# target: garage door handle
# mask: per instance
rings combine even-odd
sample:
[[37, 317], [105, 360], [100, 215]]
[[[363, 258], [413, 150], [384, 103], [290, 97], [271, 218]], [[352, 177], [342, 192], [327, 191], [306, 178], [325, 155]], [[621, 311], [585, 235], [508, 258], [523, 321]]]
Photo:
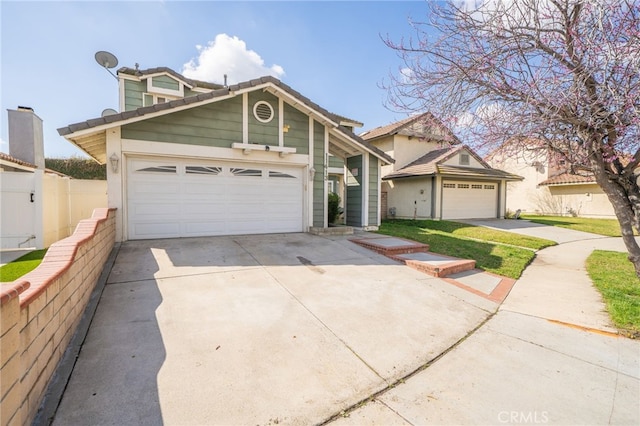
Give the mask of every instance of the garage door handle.
[[34, 201], [34, 197], [35, 193], [33, 192], [31, 192], [30, 195], [30, 202], [33, 203]]

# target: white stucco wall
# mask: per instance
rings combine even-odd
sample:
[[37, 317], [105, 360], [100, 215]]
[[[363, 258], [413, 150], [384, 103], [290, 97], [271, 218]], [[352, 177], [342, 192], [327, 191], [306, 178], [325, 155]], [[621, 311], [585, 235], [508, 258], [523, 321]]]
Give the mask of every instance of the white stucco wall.
[[396, 218], [411, 219], [415, 218], [422, 219], [426, 219], [431, 218], [432, 178], [407, 178], [405, 179], [399, 179], [392, 182], [388, 182], [389, 186], [388, 195], [388, 209], [396, 207]]

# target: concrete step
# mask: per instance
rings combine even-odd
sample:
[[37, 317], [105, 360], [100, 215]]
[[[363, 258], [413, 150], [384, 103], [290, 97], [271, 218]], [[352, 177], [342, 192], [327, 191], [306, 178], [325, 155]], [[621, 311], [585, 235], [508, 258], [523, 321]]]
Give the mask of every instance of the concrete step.
[[360, 238], [350, 239], [350, 241], [383, 255], [390, 257], [402, 254], [407, 254], [424, 252], [428, 252], [429, 248], [427, 244], [420, 243], [395, 237], [386, 237], [382, 236], [378, 238]]
[[406, 265], [425, 273], [437, 277], [443, 277], [475, 269], [475, 260], [462, 259], [431, 253], [409, 253], [390, 256], [394, 259], [405, 263]]

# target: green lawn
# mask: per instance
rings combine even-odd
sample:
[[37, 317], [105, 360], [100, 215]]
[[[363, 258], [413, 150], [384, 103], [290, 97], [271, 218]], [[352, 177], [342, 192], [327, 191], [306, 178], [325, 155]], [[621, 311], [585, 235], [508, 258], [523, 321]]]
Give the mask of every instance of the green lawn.
[[47, 249], [33, 251], [1, 267], [0, 268], [0, 282], [12, 282], [36, 268], [41, 262], [47, 250]]
[[384, 234], [429, 244], [431, 252], [460, 258], [476, 260], [476, 267], [500, 275], [518, 279], [523, 270], [534, 258], [536, 250], [557, 244], [552, 241], [466, 224], [456, 222], [424, 220], [417, 221], [409, 220], [389, 220], [382, 223], [378, 232]]
[[636, 275], [632, 264], [628, 261], [626, 253], [596, 250], [588, 257], [586, 265], [588, 274], [602, 295], [613, 323], [622, 331], [631, 337], [640, 338], [640, 280]]
[[522, 218], [530, 221], [536, 223], [566, 228], [574, 230], [592, 233], [606, 236], [617, 237], [621, 236], [620, 226], [618, 221], [614, 219], [589, 218], [577, 217], [545, 216], [523, 215]]

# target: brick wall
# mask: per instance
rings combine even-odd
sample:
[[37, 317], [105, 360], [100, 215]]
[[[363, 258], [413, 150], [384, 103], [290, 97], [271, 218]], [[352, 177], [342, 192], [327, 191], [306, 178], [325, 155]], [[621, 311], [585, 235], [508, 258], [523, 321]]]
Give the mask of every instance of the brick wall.
[[0, 425], [29, 425], [35, 417], [48, 383], [55, 370], [73, 335], [115, 241], [115, 209], [100, 208], [94, 210], [92, 218], [80, 221], [73, 235], [51, 245], [41, 264], [36, 269], [15, 282], [3, 285], [0, 297], [0, 346], [1, 350], [0, 383]]

